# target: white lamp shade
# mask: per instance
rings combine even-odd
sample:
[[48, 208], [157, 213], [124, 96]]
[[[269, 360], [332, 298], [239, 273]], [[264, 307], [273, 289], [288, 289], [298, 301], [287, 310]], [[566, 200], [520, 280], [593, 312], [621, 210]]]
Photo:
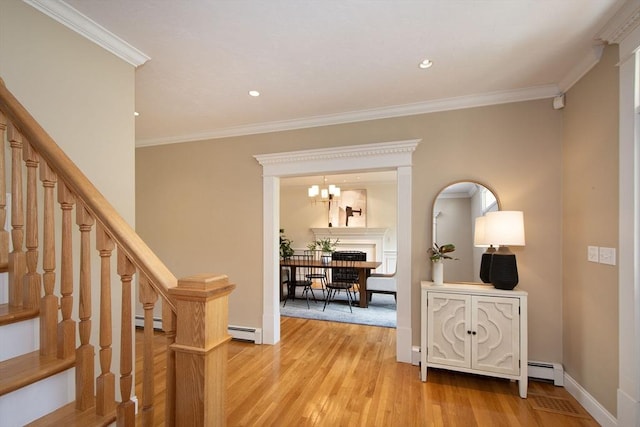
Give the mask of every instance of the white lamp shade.
[[523, 216], [523, 212], [519, 211], [496, 211], [487, 213], [485, 217], [485, 240], [491, 243], [502, 246], [525, 246], [525, 237]]
[[308, 196], [310, 197], [314, 197], [318, 195], [319, 193], [319, 187], [318, 185], [314, 185], [308, 188]]
[[486, 216], [480, 216], [475, 219], [474, 240], [474, 246], [479, 247], [488, 247], [492, 244], [486, 239], [486, 232], [485, 228], [486, 224]]

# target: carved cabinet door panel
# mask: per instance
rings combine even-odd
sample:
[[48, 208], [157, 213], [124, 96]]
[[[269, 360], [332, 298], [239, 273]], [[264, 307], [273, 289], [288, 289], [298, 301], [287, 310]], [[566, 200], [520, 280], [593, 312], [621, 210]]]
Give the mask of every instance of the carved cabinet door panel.
[[427, 312], [428, 336], [428, 362], [461, 367], [469, 367], [471, 363], [471, 336], [468, 332], [468, 327], [471, 323], [470, 303], [471, 297], [467, 295], [439, 293], [429, 293], [428, 298], [428, 308]]
[[520, 356], [519, 352], [520, 344], [520, 325], [519, 300], [515, 298], [476, 296], [472, 300], [472, 328], [474, 333], [472, 337], [472, 361], [471, 365], [473, 369], [504, 374], [519, 374]]

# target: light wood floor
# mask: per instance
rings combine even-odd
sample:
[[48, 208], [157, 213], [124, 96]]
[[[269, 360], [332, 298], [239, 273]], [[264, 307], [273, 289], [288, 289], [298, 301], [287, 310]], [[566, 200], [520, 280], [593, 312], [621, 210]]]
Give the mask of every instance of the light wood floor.
[[[228, 426], [506, 426], [599, 426], [564, 389], [544, 382], [530, 381], [528, 399], [519, 399], [517, 383], [499, 379], [430, 369], [428, 383], [419, 381], [419, 367], [395, 362], [395, 329], [336, 323], [283, 317], [281, 323], [281, 342], [274, 346], [231, 341], [229, 347], [227, 414]], [[155, 353], [156, 377], [156, 425], [164, 425], [164, 404], [163, 397], [164, 336], [157, 333], [158, 348]], [[136, 382], [141, 380], [141, 364], [139, 358], [136, 365]], [[141, 398], [141, 384], [136, 384], [136, 395]], [[562, 415], [558, 410], [568, 411], [574, 415]], [[135, 337], [140, 340], [142, 335], [139, 331]]]

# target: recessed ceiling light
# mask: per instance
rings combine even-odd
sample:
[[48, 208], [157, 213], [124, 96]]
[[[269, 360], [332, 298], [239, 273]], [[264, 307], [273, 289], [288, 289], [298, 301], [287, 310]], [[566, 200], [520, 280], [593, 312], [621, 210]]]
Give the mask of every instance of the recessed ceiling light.
[[251, 96], [254, 97], [256, 97], [260, 96], [260, 92], [256, 90], [251, 90], [247, 93]]
[[426, 69], [430, 68], [433, 64], [433, 62], [432, 61], [428, 59], [424, 59], [424, 60], [420, 62], [419, 67], [422, 69]]
[[134, 116], [137, 117], [141, 114], [140, 113], [136, 111], [134, 111]]

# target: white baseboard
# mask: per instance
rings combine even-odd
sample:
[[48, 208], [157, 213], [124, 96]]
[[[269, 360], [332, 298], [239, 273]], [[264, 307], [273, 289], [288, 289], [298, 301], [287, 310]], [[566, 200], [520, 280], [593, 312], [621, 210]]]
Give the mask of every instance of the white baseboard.
[[[404, 327], [398, 326], [396, 329], [396, 361], [404, 363], [412, 363], [413, 359], [412, 331], [410, 327]], [[400, 324], [400, 319], [398, 319], [398, 323]]]
[[640, 426], [640, 401], [636, 400], [625, 391], [619, 388], [617, 392], [617, 418], [619, 426]]
[[421, 350], [420, 346], [412, 346], [412, 365], [414, 365], [419, 366], [421, 361]]
[[602, 427], [616, 427], [618, 424], [616, 418], [610, 413], [592, 396], [578, 383], [569, 375], [565, 373], [564, 378], [565, 388], [585, 409]]

